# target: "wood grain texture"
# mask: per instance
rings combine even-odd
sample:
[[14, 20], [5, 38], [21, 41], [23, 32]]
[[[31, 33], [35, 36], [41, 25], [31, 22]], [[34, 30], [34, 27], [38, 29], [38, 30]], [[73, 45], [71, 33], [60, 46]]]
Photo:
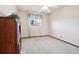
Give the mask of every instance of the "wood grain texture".
[[19, 53], [19, 50], [18, 52], [19, 49], [18, 50], [17, 39], [17, 24], [15, 20], [13, 19], [8, 18], [4, 17], [1, 17], [3, 18], [0, 18], [0, 54], [12, 54]]

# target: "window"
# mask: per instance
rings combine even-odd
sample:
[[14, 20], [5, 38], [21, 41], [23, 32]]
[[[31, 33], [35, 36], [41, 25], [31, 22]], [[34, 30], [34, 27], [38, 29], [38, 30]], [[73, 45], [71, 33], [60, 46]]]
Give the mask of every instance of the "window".
[[32, 26], [40, 26], [42, 23], [42, 15], [30, 14], [28, 16], [29, 24]]

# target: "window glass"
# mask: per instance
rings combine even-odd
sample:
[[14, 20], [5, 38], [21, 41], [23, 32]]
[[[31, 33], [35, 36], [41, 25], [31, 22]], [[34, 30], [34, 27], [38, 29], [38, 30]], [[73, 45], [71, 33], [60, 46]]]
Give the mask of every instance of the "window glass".
[[42, 15], [40, 15], [30, 14], [28, 17], [29, 20], [29, 24], [32, 26], [40, 26], [42, 23]]

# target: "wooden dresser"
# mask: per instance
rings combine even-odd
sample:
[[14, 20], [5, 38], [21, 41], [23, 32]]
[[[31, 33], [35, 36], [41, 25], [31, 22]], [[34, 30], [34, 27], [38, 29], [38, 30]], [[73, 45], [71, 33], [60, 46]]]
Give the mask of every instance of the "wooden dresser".
[[7, 17], [0, 17], [0, 54], [16, 54], [20, 53], [21, 46], [21, 42], [20, 33], [21, 32], [20, 25], [17, 24], [19, 23], [15, 21], [17, 20]]

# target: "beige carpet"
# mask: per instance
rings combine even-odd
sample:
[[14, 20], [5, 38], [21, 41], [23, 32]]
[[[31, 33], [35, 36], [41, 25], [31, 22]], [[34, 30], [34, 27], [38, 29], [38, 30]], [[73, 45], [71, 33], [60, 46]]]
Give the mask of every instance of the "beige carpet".
[[48, 37], [42, 37], [32, 38], [26, 39], [22, 39], [22, 46], [21, 53], [24, 54], [74, 54], [74, 53], [78, 54], [79, 52], [79, 48], [73, 46], [68, 44], [55, 39], [47, 36]]

